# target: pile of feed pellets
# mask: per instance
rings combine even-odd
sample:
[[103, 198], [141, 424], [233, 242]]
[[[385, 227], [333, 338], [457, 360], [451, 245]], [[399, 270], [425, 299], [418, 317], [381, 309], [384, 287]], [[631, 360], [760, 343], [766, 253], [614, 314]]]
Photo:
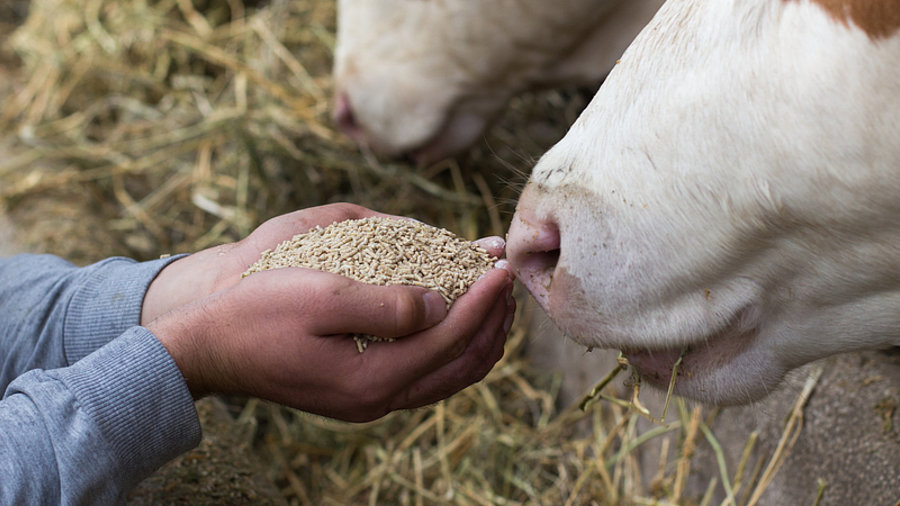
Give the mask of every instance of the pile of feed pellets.
[[[286, 267], [304, 267], [339, 274], [361, 282], [378, 285], [398, 284], [418, 286], [438, 291], [449, 306], [460, 296], [483, 274], [492, 268], [497, 259], [476, 244], [459, 237], [448, 230], [431, 226], [414, 220], [382, 217], [369, 217], [361, 219], [341, 221], [326, 227], [316, 227], [303, 234], [297, 235], [273, 249], [262, 252], [261, 256], [242, 276], [247, 276], [255, 272]], [[354, 335], [360, 352], [364, 351], [369, 342], [386, 340], [376, 336]]]

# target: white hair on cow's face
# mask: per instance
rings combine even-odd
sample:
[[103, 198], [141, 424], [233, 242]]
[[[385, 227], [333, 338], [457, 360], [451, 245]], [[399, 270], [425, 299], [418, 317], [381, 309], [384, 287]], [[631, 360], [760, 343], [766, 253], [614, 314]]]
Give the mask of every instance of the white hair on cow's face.
[[[663, 377], [674, 353], [688, 346], [684, 373], [675, 386], [679, 393], [719, 403], [736, 403], [766, 394], [789, 369], [830, 354], [859, 349], [900, 345], [900, 69], [900, 30], [878, 37], [811, 1], [760, 0], [755, 2], [670, 0], [638, 37], [568, 134], [541, 159], [521, 200], [509, 237], [509, 255], [519, 274], [558, 325], [585, 345], [621, 348], [635, 355], [638, 367]], [[534, 245], [535, 237], [559, 250], [550, 255]], [[558, 229], [558, 240], [545, 238]]]
[[544, 0], [338, 0], [338, 41], [335, 53], [335, 82], [339, 114], [352, 119], [352, 137], [378, 152], [390, 155], [413, 153], [424, 162], [459, 153], [473, 144], [512, 96], [530, 88], [599, 82], [642, 26], [647, 22], [663, 0], [563, 0], [551, 3]]

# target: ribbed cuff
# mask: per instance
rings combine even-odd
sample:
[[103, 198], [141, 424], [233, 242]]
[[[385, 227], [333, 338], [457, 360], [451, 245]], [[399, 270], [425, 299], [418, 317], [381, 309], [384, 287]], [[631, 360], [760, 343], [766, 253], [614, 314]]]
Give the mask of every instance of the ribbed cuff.
[[84, 286], [73, 295], [66, 314], [64, 329], [64, 351], [68, 364], [73, 364], [106, 344], [121, 334], [130, 327], [139, 325], [142, 305], [145, 294], [150, 284], [162, 269], [170, 263], [187, 255], [178, 255], [161, 259], [139, 263], [127, 258], [112, 257], [90, 267], [94, 269]]
[[132, 327], [119, 337], [72, 366], [60, 370], [60, 377], [76, 398], [81, 406], [96, 422], [114, 450], [124, 472], [131, 473], [139, 480], [151, 473], [163, 464], [200, 443], [201, 429], [194, 402], [183, 377], [171, 356], [153, 334], [143, 327]]

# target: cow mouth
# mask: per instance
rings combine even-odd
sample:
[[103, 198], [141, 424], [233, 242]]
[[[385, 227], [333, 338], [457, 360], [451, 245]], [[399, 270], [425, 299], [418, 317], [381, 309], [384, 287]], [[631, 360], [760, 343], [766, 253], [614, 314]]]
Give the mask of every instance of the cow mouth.
[[704, 385], [712, 376], [735, 375], [736, 360], [751, 348], [760, 330], [754, 325], [747, 325], [746, 309], [740, 312], [726, 326], [691, 344], [683, 346], [667, 348], [623, 348], [622, 354], [645, 382], [657, 387], [667, 388], [678, 363], [675, 381], [675, 392], [697, 398], [707, 397], [707, 389]]
[[448, 116], [444, 123], [430, 136], [413, 148], [407, 150], [407, 157], [420, 167], [424, 167], [440, 161], [447, 158], [459, 156], [471, 147], [484, 134], [490, 120], [482, 115], [466, 112], [454, 112]]
[[358, 132], [344, 132], [352, 140], [364, 151], [369, 151], [380, 158], [410, 163], [420, 168], [424, 168], [448, 158], [454, 157], [463, 152], [466, 146], [460, 147], [454, 146], [443, 130], [439, 130], [422, 140], [409, 145], [395, 146], [386, 143], [361, 128]]
[[[684, 363], [691, 351], [689, 346], [683, 350], [668, 349], [650, 350], [633, 350], [625, 349], [621, 350], [623, 356], [628, 360], [628, 364], [638, 372], [642, 380], [654, 385], [662, 387], [669, 384], [675, 365], [680, 357]], [[685, 374], [686, 367], [678, 371], [677, 375], [680, 376]]]

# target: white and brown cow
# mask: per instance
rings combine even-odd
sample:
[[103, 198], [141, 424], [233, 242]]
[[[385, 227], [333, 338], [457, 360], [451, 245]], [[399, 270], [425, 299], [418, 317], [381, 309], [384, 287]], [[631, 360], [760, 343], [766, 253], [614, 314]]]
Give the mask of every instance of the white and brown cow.
[[558, 326], [572, 339], [588, 347], [621, 349], [648, 381], [667, 384], [676, 358], [685, 352], [675, 392], [715, 404], [742, 404], [761, 398], [781, 381], [786, 372], [811, 361], [842, 352], [900, 346], [900, 2], [893, 0], [669, 0], [629, 47], [589, 105], [564, 138], [540, 159], [521, 198], [509, 234], [508, 255], [520, 278]]
[[[669, 0], [633, 43], [569, 133], [540, 160], [521, 199], [509, 236], [508, 254], [522, 281], [566, 335], [586, 346], [624, 349], [646, 379], [666, 384], [677, 356], [687, 349], [676, 386], [678, 393], [719, 404], [748, 403], [772, 391], [789, 369], [828, 355], [810, 366], [825, 370], [804, 411], [804, 429], [758, 504], [814, 504], [820, 483], [826, 485], [821, 505], [894, 504], [900, 499], [900, 436], [896, 406], [900, 405], [900, 361], [897, 353], [843, 351], [900, 346], [900, 3], [895, 0]], [[751, 434], [759, 435], [750, 462], [766, 462], [780, 446], [781, 425], [805, 376], [805, 367], [787, 375], [787, 384], [753, 404], [723, 409], [712, 427], [733, 473]], [[562, 372], [570, 401], [608, 371], [609, 353], [579, 354], [570, 341], [545, 339], [531, 357]], [[692, 497], [698, 497], [721, 471], [711, 448], [702, 444], [692, 466]], [[647, 448], [641, 455], [647, 477], [658, 467], [658, 454]]]
[[411, 0], [339, 0], [337, 41], [334, 69], [336, 95], [334, 114], [336, 124], [355, 141], [387, 156], [408, 155], [422, 165], [462, 152], [476, 142], [511, 97], [528, 89], [578, 84], [596, 85], [608, 72], [627, 45], [658, 9], [664, 0]]

